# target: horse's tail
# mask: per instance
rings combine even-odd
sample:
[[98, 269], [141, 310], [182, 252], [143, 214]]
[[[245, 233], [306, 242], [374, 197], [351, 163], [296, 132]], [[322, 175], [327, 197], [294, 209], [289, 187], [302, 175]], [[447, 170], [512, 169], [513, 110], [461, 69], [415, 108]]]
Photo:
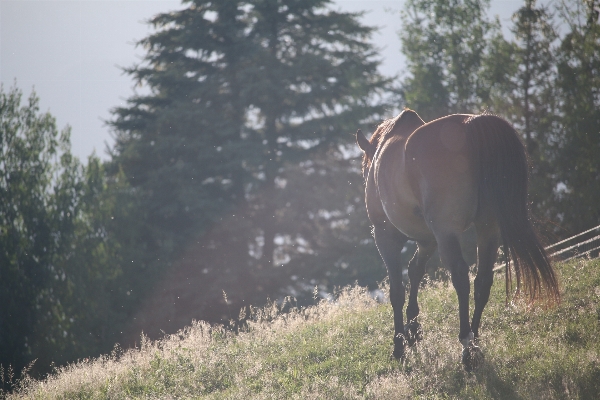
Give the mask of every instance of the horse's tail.
[[516, 130], [506, 121], [499, 117], [486, 114], [470, 117], [465, 123], [468, 136], [479, 171], [478, 173], [480, 202], [485, 202], [493, 207], [500, 230], [506, 261], [506, 280], [507, 300], [512, 286], [511, 259], [513, 264], [517, 283], [517, 295], [523, 290], [528, 293], [531, 302], [545, 294], [550, 301], [558, 301], [560, 296], [557, 278], [544, 248], [532, 224], [528, 198], [528, 156]]

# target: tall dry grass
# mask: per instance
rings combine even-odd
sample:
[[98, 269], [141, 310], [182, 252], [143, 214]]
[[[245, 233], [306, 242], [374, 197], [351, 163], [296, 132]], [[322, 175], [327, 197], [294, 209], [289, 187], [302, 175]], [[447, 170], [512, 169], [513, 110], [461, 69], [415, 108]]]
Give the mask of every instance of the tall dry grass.
[[24, 380], [10, 399], [170, 399], [193, 398], [236, 399], [291, 399], [318, 398], [329, 399], [476, 398], [555, 399], [594, 398], [600, 391], [600, 261], [579, 261], [560, 265], [559, 271], [563, 285], [563, 301], [560, 306], [549, 309], [531, 307], [520, 303], [505, 306], [503, 278], [497, 275], [490, 302], [483, 317], [481, 347], [485, 356], [484, 366], [474, 373], [466, 373], [461, 366], [456, 295], [451, 285], [441, 283], [425, 285], [420, 294], [421, 316], [425, 336], [423, 341], [409, 350], [406, 361], [402, 363], [390, 358], [393, 327], [391, 306], [374, 301], [363, 288], [355, 287], [342, 289], [334, 302], [323, 301], [312, 307], [281, 313], [282, 305], [273, 304], [261, 309], [254, 309], [246, 329], [237, 334], [198, 321], [177, 334], [155, 342], [142, 338], [139, 348], [76, 363], [60, 369], [43, 381]]

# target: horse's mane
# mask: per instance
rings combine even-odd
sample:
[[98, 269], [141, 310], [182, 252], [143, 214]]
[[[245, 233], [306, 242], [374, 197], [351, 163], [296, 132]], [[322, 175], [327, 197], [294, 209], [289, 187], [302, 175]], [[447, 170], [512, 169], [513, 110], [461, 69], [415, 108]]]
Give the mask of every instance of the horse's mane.
[[[370, 145], [375, 149], [377, 149], [386, 136], [395, 134], [397, 132], [393, 132], [397, 122], [398, 122], [407, 111], [409, 115], [410, 114], [416, 114], [414, 111], [407, 108], [405, 108], [400, 114], [395, 117], [384, 120], [377, 128], [369, 140]], [[362, 164], [362, 171], [364, 176], [365, 171], [371, 166], [371, 160], [366, 151], [363, 155]]]

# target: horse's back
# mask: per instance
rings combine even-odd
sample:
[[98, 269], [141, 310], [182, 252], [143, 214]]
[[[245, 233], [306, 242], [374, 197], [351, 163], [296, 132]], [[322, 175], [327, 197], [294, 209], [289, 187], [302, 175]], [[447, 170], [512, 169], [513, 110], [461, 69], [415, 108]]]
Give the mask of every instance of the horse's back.
[[453, 233], [465, 230], [474, 220], [477, 212], [478, 202], [478, 192], [475, 161], [469, 143], [466, 122], [471, 115], [456, 114], [441, 118], [426, 124], [415, 130], [406, 142], [405, 149], [409, 172], [413, 189], [418, 197], [423, 217], [428, 226], [432, 231], [447, 230]]

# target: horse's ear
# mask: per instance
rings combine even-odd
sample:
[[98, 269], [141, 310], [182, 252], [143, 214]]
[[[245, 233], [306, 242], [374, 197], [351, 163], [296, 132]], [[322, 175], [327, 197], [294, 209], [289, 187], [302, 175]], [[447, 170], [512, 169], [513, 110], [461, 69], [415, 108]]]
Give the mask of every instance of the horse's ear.
[[356, 133], [356, 138], [357, 144], [362, 151], [366, 153], [369, 158], [371, 158], [372, 157], [374, 153], [373, 148], [374, 147], [366, 138], [360, 129], [358, 129]]

